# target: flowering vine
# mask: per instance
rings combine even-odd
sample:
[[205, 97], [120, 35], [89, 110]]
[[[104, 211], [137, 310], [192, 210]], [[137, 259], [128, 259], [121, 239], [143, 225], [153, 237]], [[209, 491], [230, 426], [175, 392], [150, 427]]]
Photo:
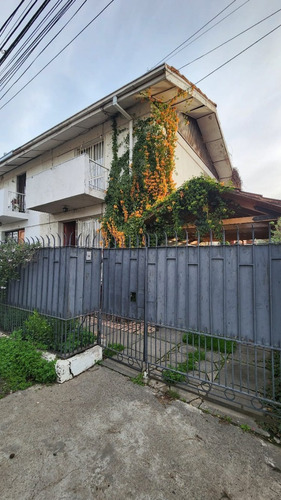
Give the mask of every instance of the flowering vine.
[[106, 212], [102, 220], [102, 233], [108, 245], [115, 241], [119, 245], [123, 245], [129, 237], [137, 234], [142, 234], [144, 227], [143, 217], [144, 213], [157, 203], [176, 190], [173, 179], [173, 173], [175, 166], [175, 151], [177, 139], [178, 116], [174, 105], [178, 95], [171, 100], [165, 103], [146, 94], [145, 99], [149, 100], [151, 107], [150, 117], [138, 121], [134, 129], [135, 145], [133, 151], [133, 160], [130, 166], [128, 150], [119, 158], [118, 130], [115, 119], [113, 123], [113, 132], [112, 145], [113, 157], [110, 174], [109, 184], [105, 200], [106, 204]]

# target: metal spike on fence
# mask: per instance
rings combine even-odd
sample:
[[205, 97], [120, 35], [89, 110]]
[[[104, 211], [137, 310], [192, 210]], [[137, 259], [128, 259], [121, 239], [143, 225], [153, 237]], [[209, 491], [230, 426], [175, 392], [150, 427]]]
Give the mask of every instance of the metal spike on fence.
[[222, 232], [222, 244], [225, 245], [225, 230], [223, 227]]
[[53, 238], [53, 246], [55, 249], [56, 243], [55, 236], [51, 233], [51, 237]]
[[35, 241], [33, 237], [30, 237], [32, 241], [33, 244], [35, 244]]
[[81, 233], [79, 234], [78, 235], [76, 239], [76, 246], [79, 247], [79, 241], [82, 235]]
[[85, 239], [85, 247], [87, 248], [88, 247], [88, 243], [90, 235], [88, 234]]
[[59, 246], [61, 246], [61, 237], [60, 237], [59, 233], [57, 233]]
[[211, 229], [210, 231], [210, 246], [212, 246], [213, 242], [213, 233]]
[[114, 237], [114, 246], [116, 249], [116, 239]]
[[268, 235], [269, 243], [271, 243], [271, 224], [269, 221], [268, 226]]
[[200, 233], [197, 229], [197, 246], [201, 245], [200, 244]]
[[240, 243], [240, 239], [239, 226], [237, 226], [237, 242], [238, 246]]
[[252, 226], [252, 244], [254, 244], [255, 240], [255, 234], [254, 225], [252, 224], [251, 228]]
[[28, 237], [24, 238], [26, 239], [28, 245], [30, 245], [30, 241]]
[[40, 236], [41, 240], [42, 238], [43, 245], [42, 245], [44, 249], [45, 245], [45, 241], [43, 237], [44, 236]]
[[166, 248], [168, 245], [168, 239], [167, 234], [168, 233], [164, 232], [165, 240], [165, 244]]
[[188, 242], [189, 238], [188, 232], [189, 231], [185, 230], [186, 236], [186, 246], [188, 246]]
[[149, 233], [145, 233], [145, 246], [150, 247], [150, 237]]
[[50, 247], [50, 239], [48, 235], [46, 235], [47, 240], [48, 244], [48, 247]]
[[176, 230], [175, 232], [175, 238], [176, 246], [178, 246], [178, 235]]
[[155, 246], [157, 249], [158, 245], [158, 240], [157, 233], [154, 233], [155, 237]]

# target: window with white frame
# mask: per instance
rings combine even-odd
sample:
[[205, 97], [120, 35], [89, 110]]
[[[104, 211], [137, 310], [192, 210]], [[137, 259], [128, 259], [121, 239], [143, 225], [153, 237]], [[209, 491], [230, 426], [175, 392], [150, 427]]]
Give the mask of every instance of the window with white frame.
[[102, 140], [101, 142], [90, 145], [86, 147], [81, 147], [78, 154], [88, 154], [90, 161], [90, 186], [95, 189], [104, 191], [107, 187], [107, 171], [104, 166], [104, 144]]

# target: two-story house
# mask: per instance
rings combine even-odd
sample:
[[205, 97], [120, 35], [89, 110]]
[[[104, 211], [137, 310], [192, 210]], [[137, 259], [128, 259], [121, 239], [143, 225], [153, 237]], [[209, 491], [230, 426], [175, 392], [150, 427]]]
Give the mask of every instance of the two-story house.
[[219, 181], [228, 182], [232, 176], [232, 167], [217, 115], [216, 105], [176, 70], [163, 63], [157, 68], [147, 73], [23, 145], [0, 158], [0, 235], [2, 241], [9, 236], [20, 239], [44, 236], [51, 234], [58, 235], [64, 243], [74, 243], [74, 238], [80, 236], [84, 239], [88, 234], [91, 241], [99, 225], [99, 219], [104, 211], [104, 201], [107, 182], [112, 160], [112, 118], [116, 117], [117, 125], [124, 137], [129, 134], [130, 161], [134, 142], [133, 127], [138, 119], [149, 116], [151, 104], [143, 98], [143, 93], [149, 91], [150, 95], [162, 100], [167, 101], [177, 95], [179, 90], [187, 91], [186, 96], [178, 96], [175, 104], [179, 118], [174, 179], [178, 186], [191, 177], [203, 174], [215, 178]]

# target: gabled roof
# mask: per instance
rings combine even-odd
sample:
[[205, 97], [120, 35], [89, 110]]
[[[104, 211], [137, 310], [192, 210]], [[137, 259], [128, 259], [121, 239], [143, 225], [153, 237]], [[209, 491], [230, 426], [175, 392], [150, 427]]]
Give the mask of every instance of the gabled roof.
[[0, 175], [25, 164], [44, 153], [61, 145], [65, 142], [85, 133], [97, 125], [101, 124], [116, 114], [116, 108], [113, 103], [113, 98], [117, 96], [119, 104], [126, 110], [134, 106], [144, 90], [150, 89], [151, 95], [166, 101], [172, 98], [178, 89], [190, 91], [187, 98], [178, 98], [176, 105], [178, 110], [196, 119], [202, 134], [205, 143], [220, 180], [227, 180], [231, 178], [232, 167], [217, 115], [216, 110], [216, 105], [205, 96], [202, 92], [175, 69], [163, 63], [162, 65], [150, 71], [62, 122], [18, 148], [0, 158]]

